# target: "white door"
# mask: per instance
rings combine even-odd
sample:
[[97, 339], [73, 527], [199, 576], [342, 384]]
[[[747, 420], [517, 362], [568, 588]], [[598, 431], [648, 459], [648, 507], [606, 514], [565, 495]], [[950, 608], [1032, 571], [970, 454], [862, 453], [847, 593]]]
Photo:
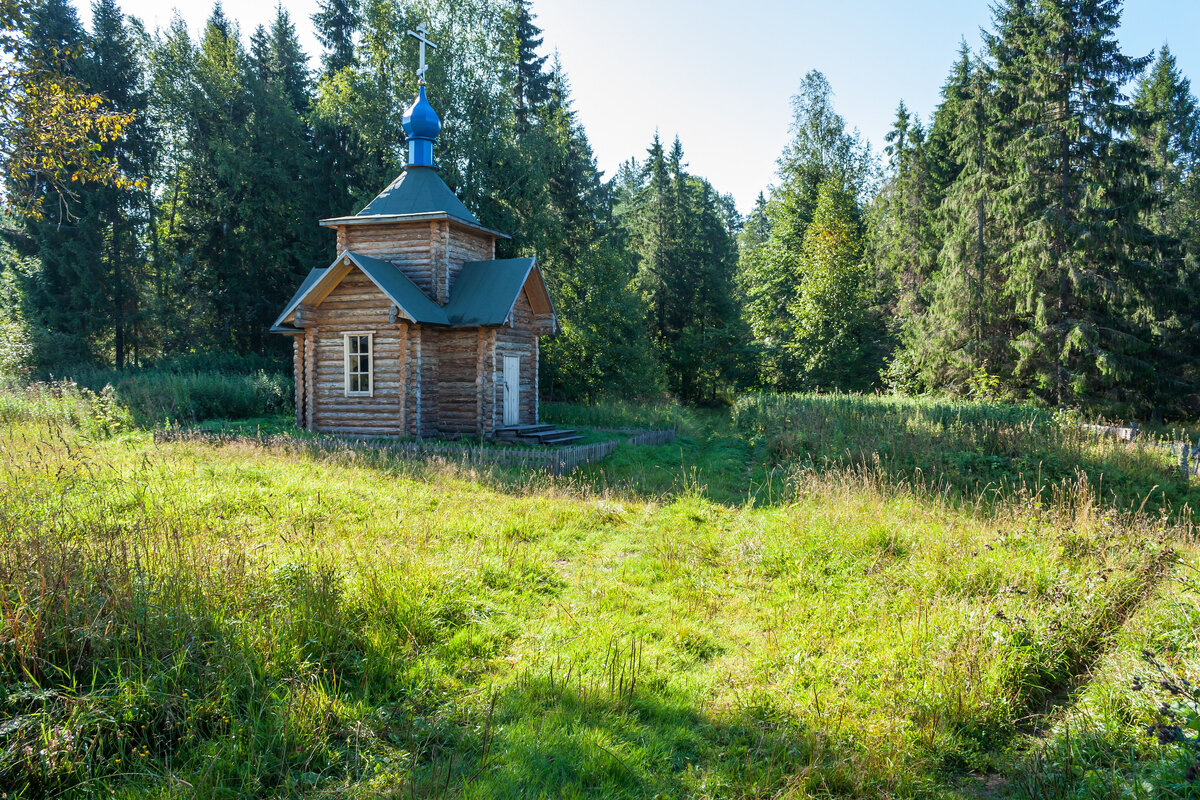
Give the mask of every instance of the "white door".
[[504, 425], [509, 426], [518, 425], [520, 416], [520, 398], [519, 357], [506, 355], [503, 362], [504, 398]]

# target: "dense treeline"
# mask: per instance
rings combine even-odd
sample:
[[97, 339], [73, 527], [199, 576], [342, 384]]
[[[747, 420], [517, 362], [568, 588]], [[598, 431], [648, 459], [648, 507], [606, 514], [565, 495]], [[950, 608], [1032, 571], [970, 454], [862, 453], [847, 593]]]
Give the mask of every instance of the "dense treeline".
[[1198, 285], [1196, 201], [1200, 178], [1193, 169], [1199, 151], [1196, 103], [1167, 46], [1154, 58], [1125, 56], [1115, 40], [1122, 4], [1114, 0], [1007, 0], [996, 5], [994, 24], [978, 54], [964, 47], [948, 78], [932, 121], [926, 126], [901, 104], [889, 139], [890, 162], [886, 180], [871, 206], [871, 260], [886, 285], [881, 301], [890, 309], [896, 346], [887, 377], [900, 389], [1002, 394], [1062, 405], [1089, 405], [1124, 414], [1195, 414], [1200, 405], [1200, 323], [1196, 302]]
[[[315, 224], [319, 218], [354, 213], [396, 176], [404, 165], [405, 143], [400, 120], [416, 89], [415, 44], [405, 32], [424, 21], [441, 46], [432, 54], [428, 93], [447, 123], [437, 151], [443, 176], [486, 224], [516, 234], [504, 255], [537, 254], [559, 306], [564, 332], [544, 347], [544, 387], [551, 396], [586, 397], [609, 391], [652, 393], [666, 387], [645, 323], [647, 305], [635, 282], [640, 266], [626, 227], [617, 221], [617, 188], [603, 179], [571, 105], [569, 82], [560, 67], [537, 54], [541, 36], [526, 2], [480, 0], [398, 4], [379, 0], [326, 0], [314, 20], [324, 49], [318, 70], [311, 71], [286, 10], [245, 39], [218, 3], [197, 39], [178, 16], [166, 29], [151, 34], [118, 10], [115, 0], [95, 0], [89, 33], [68, 0], [38, 0], [30, 14], [27, 37], [58, 57], [56, 66], [137, 119], [134, 129], [108, 148], [124, 173], [149, 180], [123, 187], [83, 185], [38, 218], [7, 219], [3, 259], [3, 366], [23, 362], [47, 372], [78, 364], [142, 365], [187, 352], [283, 353], [287, 341], [266, 333], [270, 323], [306, 271], [333, 258], [333, 238]], [[732, 220], [724, 221], [712, 268], [729, 274], [736, 262]]]
[[312, 70], [285, 10], [245, 38], [218, 3], [198, 39], [179, 20], [153, 34], [119, 12], [115, 0], [95, 0], [89, 33], [67, 0], [36, 0], [27, 27], [33, 53], [54, 53], [58, 68], [135, 120], [119, 139], [100, 146], [129, 180], [101, 186], [85, 183], [67, 198], [44, 203], [41, 217], [8, 219], [0, 261], [0, 370], [22, 361], [44, 371], [70, 364], [139, 365], [191, 352], [282, 353], [286, 343], [265, 330], [307, 269], [332, 258], [332, 238], [315, 220], [357, 211], [403, 168], [405, 145], [400, 119], [416, 88], [414, 43], [405, 32], [424, 21], [440, 47], [431, 54], [428, 94], [446, 122], [437, 153], [443, 177], [485, 224], [514, 233], [501, 255], [537, 254], [557, 303], [564, 330], [543, 348], [543, 393], [559, 399], [668, 392], [690, 402], [713, 402], [744, 388], [873, 390], [994, 396], [1132, 415], [1194, 416], [1200, 404], [1199, 228], [1196, 223], [1200, 126], [1195, 98], [1166, 46], [1154, 57], [1127, 57], [1116, 44], [1120, 0], [1001, 0], [979, 53], [963, 47], [928, 122], [900, 106], [880, 159], [834, 110], [832, 88], [819, 72], [805, 76], [793, 101], [793, 125], [775, 182], [743, 220], [730, 198], [688, 170], [681, 144], [654, 138], [645, 154], [605, 181], [573, 109], [567, 75], [544, 56], [529, 0], [324, 0], [314, 20], [323, 52]]

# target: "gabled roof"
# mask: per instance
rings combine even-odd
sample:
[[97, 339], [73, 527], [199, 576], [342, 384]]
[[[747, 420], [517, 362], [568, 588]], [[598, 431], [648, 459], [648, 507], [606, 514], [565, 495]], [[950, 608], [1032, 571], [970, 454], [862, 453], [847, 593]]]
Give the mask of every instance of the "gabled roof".
[[451, 326], [499, 326], [505, 323], [523, 288], [532, 280], [530, 299], [536, 313], [553, 313], [553, 307], [534, 258], [519, 258], [499, 260], [468, 262], [461, 268], [445, 311]]
[[358, 267], [397, 307], [402, 315], [418, 324], [455, 327], [492, 327], [505, 325], [522, 290], [526, 291], [535, 314], [554, 314], [554, 308], [534, 258], [528, 258], [467, 262], [457, 276], [449, 303], [444, 308], [437, 305], [393, 263], [347, 250], [330, 267], [312, 270], [271, 328], [272, 332], [294, 334], [300, 331], [290, 321], [297, 308], [312, 297], [320, 301], [344, 278], [351, 265]]
[[446, 313], [418, 287], [393, 263], [372, 257], [346, 251], [345, 256], [350, 257], [368, 276], [400, 309], [402, 313], [418, 324], [449, 325]]
[[308, 274], [286, 306], [283, 312], [271, 327], [271, 332], [280, 333], [292, 333], [300, 331], [295, 327], [284, 323], [289, 318], [314, 286], [325, 274], [329, 268], [313, 268]]
[[338, 269], [348, 262], [359, 268], [398, 308], [405, 317], [419, 324], [444, 326], [449, 324], [445, 312], [392, 263], [346, 250], [329, 268], [312, 270], [272, 328], [273, 332], [288, 333], [297, 330], [287, 322], [300, 304], [313, 295], [323, 296], [345, 276], [345, 269]]
[[326, 227], [338, 225], [361, 224], [428, 219], [449, 219], [472, 228], [509, 239], [506, 234], [484, 227], [444, 182], [433, 167], [410, 165], [385, 189], [355, 216], [322, 220], [321, 224]]

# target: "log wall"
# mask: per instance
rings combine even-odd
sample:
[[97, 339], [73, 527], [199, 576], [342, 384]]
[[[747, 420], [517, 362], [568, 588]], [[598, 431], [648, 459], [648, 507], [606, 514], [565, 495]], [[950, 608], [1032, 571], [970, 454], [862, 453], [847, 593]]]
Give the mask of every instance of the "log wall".
[[478, 403], [477, 384], [479, 353], [479, 338], [478, 329], [451, 329], [437, 331], [438, 347], [438, 394], [437, 425], [440, 432], [447, 433], [476, 433], [478, 429]]
[[491, 260], [495, 258], [495, 237], [457, 226], [453, 226], [449, 231], [447, 242], [448, 262], [448, 285], [452, 287], [463, 264], [467, 262]]
[[[308, 317], [314, 326], [308, 330], [313, 341], [312, 370], [307, 376], [315, 394], [311, 418], [313, 430], [370, 435], [399, 435], [403, 434], [402, 372], [402, 337], [399, 325], [389, 320], [390, 302], [364, 274], [354, 268]], [[346, 397], [345, 391], [344, 333], [365, 332], [373, 334], [373, 394], [369, 397]]]
[[452, 224], [444, 220], [341, 226], [338, 231], [338, 253], [348, 250], [395, 263], [426, 294], [440, 304], [448, 302], [451, 289], [463, 262], [494, 259], [496, 237]]
[[346, 225], [346, 250], [392, 262], [423, 291], [430, 297], [436, 297], [434, 253], [431, 249], [431, 227], [439, 224], [427, 221], [403, 223], [383, 223], [371, 225]]
[[440, 398], [439, 382], [440, 378], [440, 354], [439, 329], [427, 328], [422, 330], [421, 361], [417, 379], [419, 383], [419, 396], [420, 418], [418, 428], [418, 438], [435, 437], [438, 433], [438, 406]]
[[495, 333], [496, 341], [492, 369], [494, 387], [492, 391], [495, 406], [494, 427], [502, 427], [504, 420], [503, 371], [504, 355], [514, 355], [520, 357], [520, 405], [519, 424], [536, 424], [538, 411], [537, 390], [537, 336], [533, 330], [533, 312], [523, 292], [514, 307], [511, 319], [511, 325], [497, 329]]
[[305, 409], [306, 402], [305, 379], [305, 336], [301, 333], [292, 336], [293, 342], [293, 360], [295, 392], [294, 396], [295, 414], [295, 420], [297, 427], [306, 428], [307, 420]]

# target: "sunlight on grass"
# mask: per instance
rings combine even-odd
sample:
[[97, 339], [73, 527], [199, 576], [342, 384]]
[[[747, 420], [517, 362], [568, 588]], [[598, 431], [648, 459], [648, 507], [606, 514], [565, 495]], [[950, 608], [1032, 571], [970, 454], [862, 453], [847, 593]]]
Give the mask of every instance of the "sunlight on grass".
[[[700, 415], [681, 427], [679, 443], [638, 453], [631, 448], [568, 479], [403, 462], [351, 448], [313, 456], [286, 447], [188, 442], [155, 445], [145, 432], [91, 429], [76, 416], [48, 412], [10, 417], [0, 440], [0, 575], [3, 609], [0, 788], [13, 794], [244, 796], [591, 797], [944, 797], [968, 795], [986, 774], [1002, 775], [1006, 792], [1041, 786], [1041, 796], [1084, 797], [1086, 774], [1051, 785], [1064, 731], [1086, 712], [1111, 734], [1091, 752], [1110, 755], [1129, 745], [1138, 755], [1117, 778], [1170, 771], [1184, 757], [1138, 732], [1153, 709], [1120, 691], [1142, 646], [1166, 647], [1180, 666], [1198, 664], [1197, 641], [1168, 609], [1194, 595], [1172, 580], [1176, 551], [1197, 557], [1191, 523], [1104, 506], [1083, 474], [1056, 495], [1037, 493], [986, 508], [935, 495], [876, 469], [797, 470], [774, 502], [745, 502], [752, 443], [740, 443], [732, 426]], [[1081, 674], [1101, 676], [1072, 703]]]

